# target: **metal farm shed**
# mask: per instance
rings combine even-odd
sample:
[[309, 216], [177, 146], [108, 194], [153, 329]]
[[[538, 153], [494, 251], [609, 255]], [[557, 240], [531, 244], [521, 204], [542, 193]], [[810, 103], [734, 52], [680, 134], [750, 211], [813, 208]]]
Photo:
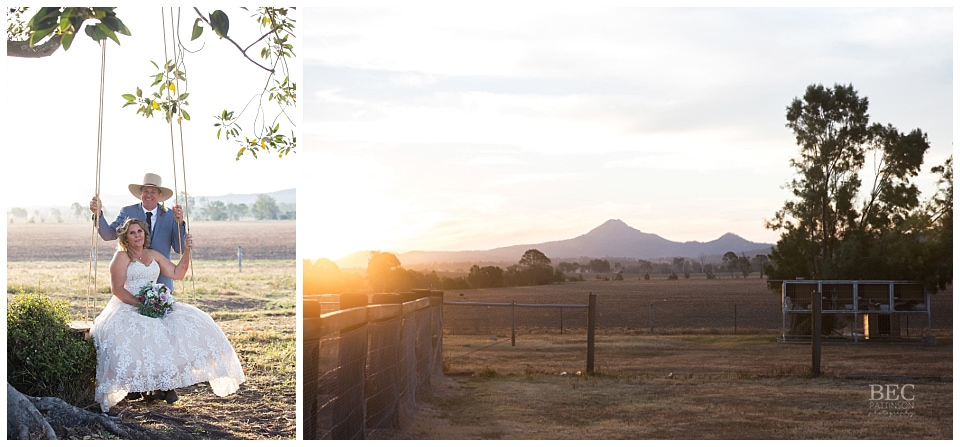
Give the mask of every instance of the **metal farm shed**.
[[823, 335], [858, 341], [895, 338], [921, 337], [930, 333], [931, 321], [929, 294], [921, 283], [908, 281], [860, 280], [797, 280], [782, 280], [781, 297], [783, 317], [782, 340], [809, 339], [814, 298], [821, 297], [824, 326], [830, 332]]

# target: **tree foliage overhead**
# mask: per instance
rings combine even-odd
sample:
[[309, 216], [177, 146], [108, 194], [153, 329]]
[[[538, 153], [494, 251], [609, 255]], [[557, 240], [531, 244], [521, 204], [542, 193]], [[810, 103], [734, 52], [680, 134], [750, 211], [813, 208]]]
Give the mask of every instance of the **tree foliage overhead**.
[[[224, 109], [214, 114], [217, 139], [231, 140], [240, 145], [236, 158], [249, 154], [256, 158], [260, 152], [272, 152], [282, 157], [296, 150], [295, 122], [287, 111], [296, 107], [296, 82], [290, 78], [290, 60], [295, 56], [292, 41], [295, 22], [288, 8], [263, 7], [255, 9], [251, 17], [260, 29], [261, 35], [245, 46], [231, 38], [229, 16], [219, 9], [205, 14], [196, 8], [192, 9], [197, 15], [190, 32], [190, 42], [195, 41], [203, 35], [205, 28], [210, 28], [218, 40], [226, 41], [239, 51], [241, 56], [266, 73], [265, 81], [258, 92], [239, 111]], [[131, 36], [131, 32], [110, 7], [37, 7], [29, 20], [22, 19], [34, 11], [27, 7], [8, 8], [8, 56], [37, 58], [51, 56], [60, 48], [69, 49], [83, 24], [89, 22], [83, 29], [90, 38], [102, 44], [108, 39], [120, 44], [119, 34]], [[135, 106], [137, 113], [149, 118], [156, 112], [169, 122], [175, 118], [178, 124], [191, 117], [183, 107], [189, 105], [187, 88], [188, 74], [185, 63], [185, 55], [199, 51], [188, 49], [177, 34], [175, 58], [160, 63], [151, 61], [157, 72], [151, 75], [153, 82], [148, 93], [138, 86], [132, 93], [124, 94], [122, 107]], [[241, 117], [253, 113], [251, 123], [245, 131], [241, 126]], [[179, 30], [179, 7], [174, 20]], [[282, 121], [290, 128], [282, 128]], [[251, 56], [251, 52], [257, 50], [258, 54]]]
[[[941, 174], [940, 190], [928, 204], [921, 203], [920, 190], [912, 181], [920, 172], [929, 143], [926, 134], [919, 129], [903, 134], [892, 125], [870, 124], [867, 97], [861, 98], [851, 85], [836, 85], [832, 88], [811, 84], [802, 98], [795, 98], [787, 108], [787, 127], [794, 131], [800, 154], [790, 162], [798, 175], [787, 184], [793, 195], [765, 226], [782, 234], [765, 269], [771, 279], [791, 279], [798, 277], [821, 279], [871, 279], [918, 280], [941, 288], [952, 281], [952, 274], [936, 267], [945, 263], [952, 267], [952, 252], [942, 252], [943, 241], [952, 241], [952, 228], [944, 227], [940, 215], [952, 221], [952, 158], [933, 171]], [[869, 175], [866, 189], [861, 174]]]

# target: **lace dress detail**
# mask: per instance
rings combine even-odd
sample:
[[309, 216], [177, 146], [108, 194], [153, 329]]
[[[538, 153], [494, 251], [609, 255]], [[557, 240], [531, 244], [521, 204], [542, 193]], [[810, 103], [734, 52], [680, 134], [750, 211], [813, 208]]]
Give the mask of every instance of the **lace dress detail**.
[[[95, 320], [91, 332], [96, 346], [97, 362], [95, 398], [105, 413], [129, 393], [177, 389], [208, 381], [214, 393], [222, 397], [234, 393], [245, 378], [238, 356], [221, 329], [211, 317], [192, 305], [176, 302], [164, 318], [152, 318], [140, 314], [135, 306], [123, 302], [115, 295]], [[154, 261], [148, 266], [132, 261], [127, 268], [125, 289], [135, 296], [144, 285], [156, 281], [160, 271], [158, 262]]]

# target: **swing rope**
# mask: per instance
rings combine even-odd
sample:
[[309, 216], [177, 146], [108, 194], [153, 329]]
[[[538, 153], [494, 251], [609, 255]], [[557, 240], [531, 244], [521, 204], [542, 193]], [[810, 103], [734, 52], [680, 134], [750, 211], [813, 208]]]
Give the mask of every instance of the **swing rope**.
[[[186, 170], [181, 110], [177, 107], [177, 125], [180, 142], [180, 148], [181, 170], [183, 174], [184, 187], [183, 191], [185, 203], [183, 207], [183, 217], [187, 233], [189, 234], [190, 228], [188, 202], [188, 195], [186, 183]], [[172, 113], [168, 120], [174, 180], [174, 188], [175, 204], [179, 205], [177, 166], [176, 147]], [[177, 35], [174, 20], [173, 8], [170, 7], [170, 38], [174, 56], [174, 67], [178, 64], [176, 39]], [[163, 32], [164, 54], [165, 61], [169, 61], [167, 41], [166, 17], [161, 7], [161, 15]], [[190, 266], [194, 300], [196, 297], [195, 276], [193, 270], [193, 262]], [[179, 79], [174, 75], [173, 85], [175, 94], [180, 95]], [[181, 257], [184, 247], [184, 243], [178, 230], [178, 245], [181, 250]], [[167, 100], [171, 100], [171, 90], [169, 84], [166, 89]]]
[[[106, 41], [101, 41], [101, 57], [100, 78], [99, 101], [97, 136], [96, 159], [95, 190], [95, 195], [99, 201], [101, 181], [102, 137], [104, 102], [105, 70], [106, 46]], [[98, 258], [97, 245], [97, 239], [99, 236], [99, 213], [93, 217], [93, 225], [91, 237], [91, 257], [89, 266], [88, 277], [92, 277], [92, 291], [88, 291], [88, 296], [87, 305], [85, 311], [85, 319], [89, 321], [91, 316], [91, 308], [97, 292], [97, 264]], [[102, 209], [97, 210], [102, 214]]]

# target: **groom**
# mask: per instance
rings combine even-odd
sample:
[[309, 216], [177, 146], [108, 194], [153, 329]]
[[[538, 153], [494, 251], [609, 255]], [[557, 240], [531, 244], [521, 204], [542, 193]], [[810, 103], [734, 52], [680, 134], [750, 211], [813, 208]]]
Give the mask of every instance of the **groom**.
[[[94, 196], [90, 203], [90, 209], [93, 214], [93, 219], [100, 219], [99, 232], [101, 238], [105, 241], [117, 239], [117, 230], [128, 218], [137, 218], [147, 222], [149, 227], [150, 244], [149, 248], [157, 251], [169, 260], [171, 248], [177, 253], [181, 253], [186, 235], [186, 229], [183, 218], [183, 211], [181, 205], [176, 205], [169, 210], [159, 203], [170, 199], [173, 195], [173, 191], [162, 186], [162, 179], [158, 174], [146, 173], [142, 183], [129, 185], [130, 192], [139, 199], [140, 203], [127, 206], [122, 208], [114, 221], [108, 224], [102, 213], [102, 205], [98, 196]], [[173, 292], [174, 288], [172, 279], [161, 274], [157, 281], [164, 284]]]

